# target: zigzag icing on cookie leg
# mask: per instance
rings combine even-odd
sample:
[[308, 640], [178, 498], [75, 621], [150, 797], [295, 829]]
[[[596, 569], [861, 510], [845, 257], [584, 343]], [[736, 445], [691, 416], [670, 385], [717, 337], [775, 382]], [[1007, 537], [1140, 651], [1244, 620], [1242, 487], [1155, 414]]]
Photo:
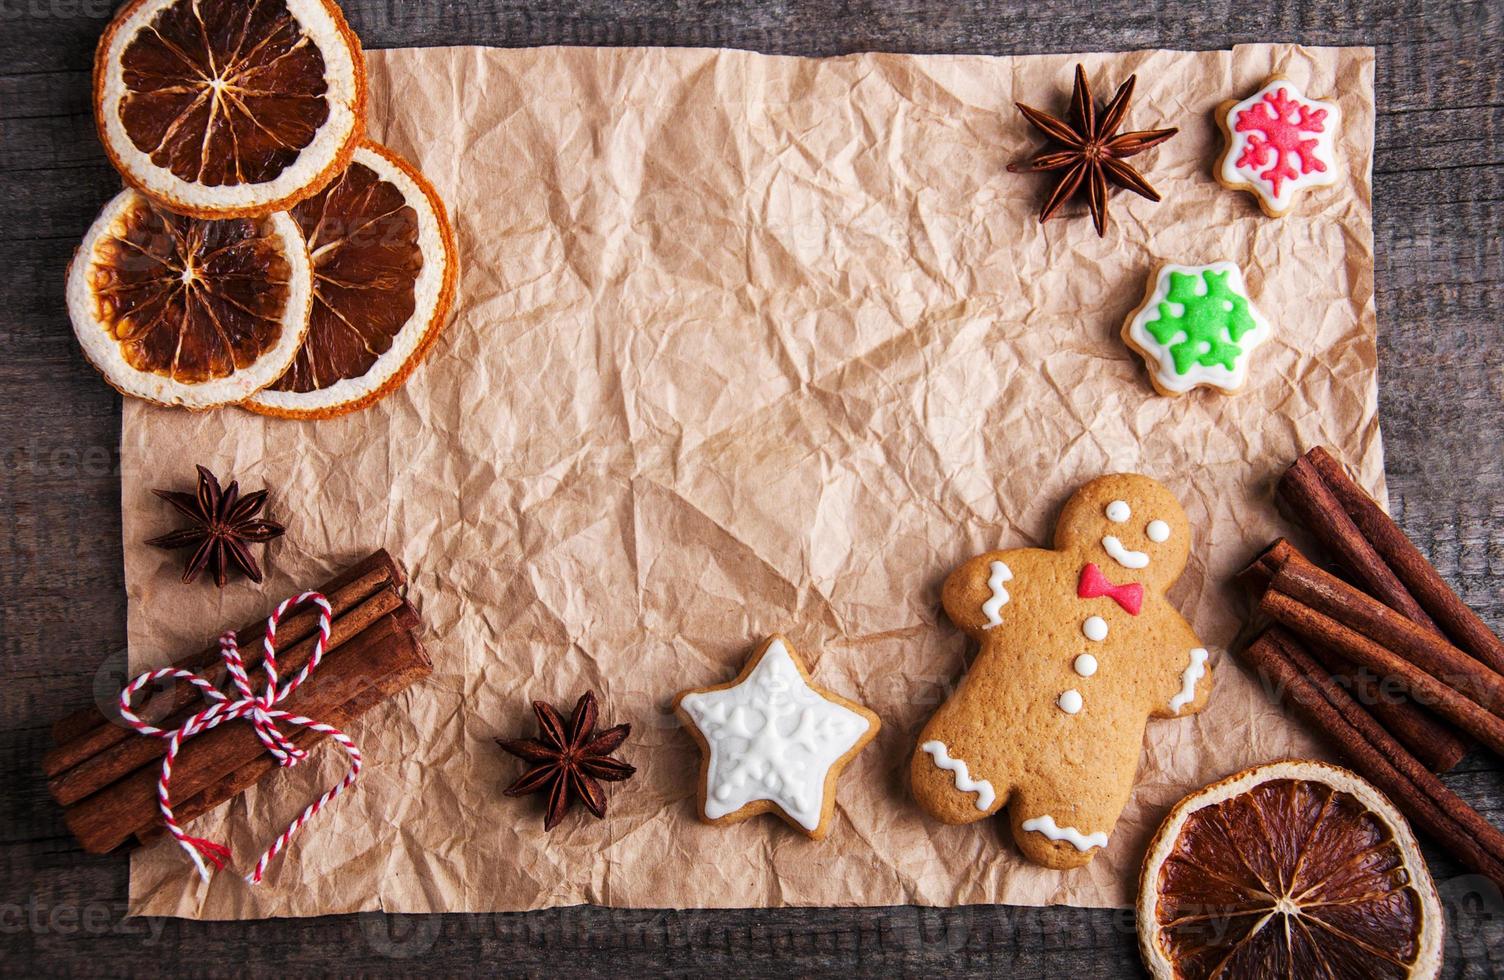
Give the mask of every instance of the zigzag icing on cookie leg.
[[1188, 665], [1182, 672], [1182, 689], [1168, 701], [1171, 710], [1178, 713], [1184, 706], [1194, 701], [1196, 683], [1206, 674], [1205, 665], [1209, 656], [1208, 651], [1202, 648], [1194, 648], [1189, 652], [1190, 660]]
[[986, 811], [990, 809], [996, 798], [995, 790], [987, 779], [972, 781], [965, 761], [951, 758], [946, 745], [936, 739], [924, 743], [920, 748], [930, 755], [938, 768], [952, 772], [956, 789], [962, 792], [973, 792], [977, 794], [976, 804], [977, 810]]
[[1025, 820], [1021, 824], [1023, 831], [1039, 833], [1053, 841], [1065, 840], [1071, 844], [1079, 851], [1086, 851], [1093, 847], [1106, 847], [1108, 840], [1108, 833], [1100, 831], [1089, 834], [1083, 834], [1076, 828], [1067, 826], [1063, 828], [1059, 827], [1052, 816], [1045, 815]]
[[989, 566], [990, 574], [987, 584], [991, 592], [990, 597], [984, 601], [981, 608], [988, 619], [983, 628], [990, 629], [1001, 624], [1000, 608], [1009, 601], [1010, 597], [1003, 583], [1011, 581], [1013, 577], [1011, 570], [1003, 561], [992, 561]]

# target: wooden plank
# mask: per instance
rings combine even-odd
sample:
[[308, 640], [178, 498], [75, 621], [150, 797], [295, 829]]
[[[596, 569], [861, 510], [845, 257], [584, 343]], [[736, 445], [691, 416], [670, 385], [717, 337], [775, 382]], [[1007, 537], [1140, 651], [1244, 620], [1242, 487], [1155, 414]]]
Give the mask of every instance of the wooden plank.
[[0, 122], [19, 119], [36, 119], [63, 116], [91, 116], [90, 74], [86, 71], [66, 72], [46, 72], [0, 73]]

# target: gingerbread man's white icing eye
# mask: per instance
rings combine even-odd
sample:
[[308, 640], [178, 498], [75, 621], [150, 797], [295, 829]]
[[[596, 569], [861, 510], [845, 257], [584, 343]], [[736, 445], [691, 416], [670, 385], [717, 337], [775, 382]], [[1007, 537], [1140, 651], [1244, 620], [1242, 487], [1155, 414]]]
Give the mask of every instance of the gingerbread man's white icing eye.
[[1125, 500], [1114, 500], [1105, 507], [1105, 516], [1114, 523], [1123, 523], [1129, 520], [1131, 516], [1131, 508]]
[[1167, 522], [1157, 519], [1152, 521], [1146, 526], [1145, 533], [1149, 540], [1155, 543], [1164, 543], [1171, 537], [1171, 529]]

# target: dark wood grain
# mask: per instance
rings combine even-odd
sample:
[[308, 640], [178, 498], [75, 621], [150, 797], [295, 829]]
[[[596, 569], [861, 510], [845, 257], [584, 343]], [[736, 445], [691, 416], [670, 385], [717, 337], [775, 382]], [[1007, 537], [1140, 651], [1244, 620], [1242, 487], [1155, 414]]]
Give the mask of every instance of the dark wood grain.
[[[0, 971], [21, 975], [469, 972], [477, 966], [511, 974], [590, 976], [648, 972], [681, 975], [925, 974], [1096, 978], [1139, 973], [1132, 920], [1127, 912], [1004, 908], [663, 912], [581, 908], [520, 915], [350, 917], [226, 924], [124, 919], [126, 861], [84, 856], [64, 832], [38, 769], [50, 721], [122, 680], [124, 613], [118, 494], [119, 402], [78, 355], [62, 305], [62, 276], [73, 245], [117, 183], [94, 140], [86, 73], [110, 0], [0, 0], [0, 645], [5, 681], [0, 697]], [[1382, 409], [1393, 507], [1400, 522], [1465, 598], [1497, 629], [1504, 624], [1504, 171], [1503, 6], [1496, 1], [1394, 5], [1301, 0], [1204, 4], [1038, 0], [1011, 3], [829, 0], [575, 0], [344, 0], [350, 19], [369, 47], [452, 44], [719, 45], [786, 54], [825, 55], [863, 50], [990, 53], [1220, 47], [1258, 41], [1375, 45], [1379, 112], [1374, 182]], [[1504, 899], [1428, 848], [1449, 915], [1448, 976], [1504, 976]], [[1497, 760], [1474, 753], [1446, 781], [1497, 824], [1504, 820], [1504, 780]]]

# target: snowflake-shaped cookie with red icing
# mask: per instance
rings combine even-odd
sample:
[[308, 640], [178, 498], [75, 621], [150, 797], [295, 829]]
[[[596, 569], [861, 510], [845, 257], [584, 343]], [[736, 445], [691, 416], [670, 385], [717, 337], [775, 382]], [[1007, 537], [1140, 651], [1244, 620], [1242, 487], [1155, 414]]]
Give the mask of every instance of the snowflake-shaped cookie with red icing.
[[1247, 190], [1255, 195], [1265, 213], [1274, 218], [1289, 213], [1299, 190], [1334, 184], [1341, 176], [1333, 149], [1340, 116], [1336, 103], [1307, 98], [1297, 85], [1277, 77], [1245, 100], [1224, 102], [1217, 116], [1228, 140], [1217, 168], [1217, 180], [1230, 188]]

